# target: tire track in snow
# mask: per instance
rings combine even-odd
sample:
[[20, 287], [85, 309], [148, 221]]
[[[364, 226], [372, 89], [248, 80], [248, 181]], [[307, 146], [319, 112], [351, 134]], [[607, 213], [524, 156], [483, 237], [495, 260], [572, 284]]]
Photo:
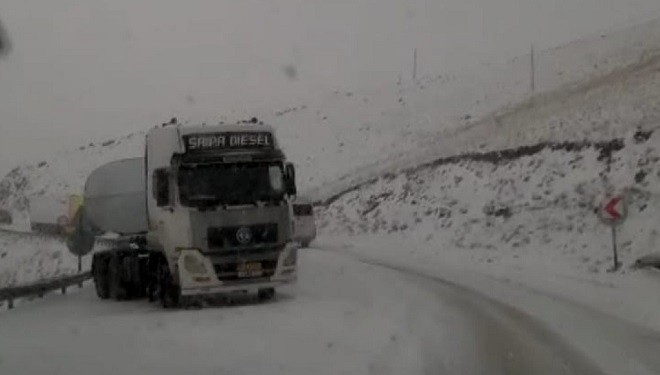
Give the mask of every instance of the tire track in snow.
[[360, 262], [395, 271], [424, 288], [433, 290], [443, 302], [463, 312], [468, 320], [472, 323], [477, 336], [476, 348], [479, 358], [473, 359], [481, 363], [476, 373], [491, 374], [534, 374], [543, 375], [576, 374], [583, 375], [605, 373], [558, 335], [545, 327], [528, 314], [460, 285], [445, 279], [428, 275], [408, 268], [385, 262], [360, 257], [345, 251], [335, 249], [325, 248], [319, 250], [346, 255]]

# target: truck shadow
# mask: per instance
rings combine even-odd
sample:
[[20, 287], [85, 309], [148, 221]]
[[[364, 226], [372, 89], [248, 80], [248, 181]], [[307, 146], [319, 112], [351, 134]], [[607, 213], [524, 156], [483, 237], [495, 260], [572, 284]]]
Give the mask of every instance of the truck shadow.
[[262, 300], [255, 294], [247, 294], [223, 295], [211, 297], [205, 297], [202, 299], [192, 301], [187, 305], [181, 308], [185, 310], [193, 310], [209, 308], [237, 308], [250, 306], [269, 305], [274, 304], [287, 303], [294, 299], [293, 295], [286, 293], [279, 293], [272, 299], [266, 300]]

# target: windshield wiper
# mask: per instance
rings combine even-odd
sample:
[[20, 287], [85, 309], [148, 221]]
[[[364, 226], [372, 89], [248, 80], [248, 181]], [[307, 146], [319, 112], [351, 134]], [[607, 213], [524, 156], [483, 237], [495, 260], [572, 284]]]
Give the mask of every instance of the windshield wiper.
[[211, 207], [220, 206], [228, 207], [233, 206], [253, 206], [278, 204], [283, 198], [281, 195], [275, 194], [268, 194], [261, 196], [237, 196], [234, 194], [225, 195], [219, 194], [222, 196], [207, 194], [198, 194], [187, 197], [187, 199], [193, 206], [206, 209]]
[[218, 200], [218, 198], [214, 195], [210, 195], [199, 194], [191, 196], [190, 197], [189, 195], [188, 200], [193, 201], [211, 201]]
[[193, 206], [202, 209], [207, 209], [219, 205], [220, 201], [216, 196], [212, 195], [195, 195], [187, 198], [188, 202]]
[[238, 199], [222, 201], [221, 204], [224, 208], [229, 208], [253, 206], [263, 206], [274, 205], [278, 204], [281, 200], [279, 197], [268, 196], [264, 197], [260, 197], [249, 199]]

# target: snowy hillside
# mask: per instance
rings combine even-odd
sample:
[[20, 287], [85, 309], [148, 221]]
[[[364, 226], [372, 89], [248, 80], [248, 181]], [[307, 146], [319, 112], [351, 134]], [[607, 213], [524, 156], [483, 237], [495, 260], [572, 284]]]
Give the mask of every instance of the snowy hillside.
[[[327, 206], [316, 209], [321, 232], [314, 247], [350, 254], [366, 261], [436, 275], [449, 282], [475, 289], [518, 307], [529, 302], [518, 294], [522, 288], [533, 295], [568, 301], [576, 306], [586, 306], [654, 330], [660, 329], [658, 289], [660, 282], [657, 270], [638, 270], [635, 266], [638, 259], [649, 254], [660, 255], [658, 220], [660, 212], [660, 123], [651, 128], [630, 131], [621, 138], [606, 142], [588, 142], [544, 143], [497, 152], [475, 153], [441, 159], [403, 171], [386, 175], [333, 198]], [[596, 213], [608, 191], [624, 194], [628, 206], [628, 218], [617, 230], [619, 260], [622, 266], [617, 272], [611, 272], [613, 261], [610, 228], [602, 223]], [[553, 304], [534, 307], [534, 314], [556, 316]], [[499, 294], [498, 289], [502, 284], [518, 289], [515, 299]]]
[[[522, 268], [534, 263], [557, 273], [571, 268], [579, 273], [601, 272], [611, 266], [611, 244], [608, 228], [598, 221], [594, 211], [608, 191], [625, 192], [630, 202], [630, 217], [619, 234], [623, 262], [628, 266], [640, 256], [657, 250], [658, 184], [660, 169], [660, 137], [656, 131], [660, 126], [660, 58], [648, 55], [638, 63], [590, 81], [585, 85], [566, 86], [559, 90], [535, 96], [519, 104], [453, 131], [432, 134], [405, 152], [393, 152], [389, 158], [356, 168], [333, 185], [325, 186], [320, 195], [330, 205], [319, 213], [323, 233], [335, 236], [371, 237], [375, 234], [404, 241], [411, 247], [402, 251], [420, 248], [429, 254], [454, 250], [478, 262], [508, 262]], [[601, 154], [603, 145], [615, 140], [612, 163], [609, 168]], [[493, 150], [510, 150], [502, 154], [489, 153]]]
[[393, 87], [387, 86], [376, 92], [336, 92], [307, 105], [282, 112], [283, 116], [273, 119], [285, 140], [305, 139], [292, 145], [287, 150], [302, 169], [304, 189], [317, 199], [323, 199], [342, 190], [391, 170], [470, 150], [497, 149], [546, 140], [568, 140], [593, 136], [607, 138], [624, 133], [631, 127], [652, 123], [657, 117], [657, 103], [660, 95], [657, 57], [660, 52], [660, 19], [627, 29], [582, 39], [558, 48], [537, 52], [535, 56], [535, 92], [530, 91], [530, 56], [520, 56], [500, 65], [482, 66], [470, 73], [455, 75], [450, 72], [426, 75], [414, 82], [403, 82]]
[[34, 165], [30, 165], [14, 168], [0, 183], [0, 207], [5, 207], [13, 214], [13, 228], [23, 230], [29, 228], [27, 210], [30, 197], [51, 197], [57, 199], [70, 194], [81, 194], [86, 177], [95, 168], [102, 164], [112, 160], [133, 157], [141, 155], [144, 136], [143, 131], [115, 139], [102, 141], [98, 143], [90, 143], [70, 152], [57, 155], [52, 160], [45, 160]]
[[[508, 150], [503, 152], [467, 154], [453, 158], [445, 158], [395, 174], [388, 175], [341, 196], [319, 212], [321, 231], [326, 235], [346, 235], [350, 236], [389, 235], [410, 240], [411, 248], [400, 250], [406, 252], [419, 244], [434, 252], [457, 251], [478, 262], [499, 262], [502, 258], [517, 259], [528, 264], [540, 261], [546, 266], [555, 261], [557, 269], [573, 268], [587, 272], [601, 272], [612, 266], [609, 229], [598, 218], [595, 211], [609, 192], [624, 192], [630, 205], [630, 219], [621, 227], [619, 235], [621, 258], [627, 266], [641, 256], [658, 248], [657, 218], [660, 214], [660, 132], [637, 130], [614, 142], [545, 144]], [[608, 153], [613, 156], [608, 172]]]
[[[523, 56], [498, 65], [480, 67], [471, 73], [453, 74], [449, 72], [428, 73], [414, 82], [402, 80], [395, 84], [385, 84], [377, 90], [359, 91], [347, 90], [311, 96], [306, 103], [298, 103], [288, 108], [253, 114], [277, 128], [279, 137], [288, 155], [298, 165], [300, 189], [320, 199], [393, 168], [415, 165], [419, 162], [478, 148], [488, 139], [487, 148], [495, 149], [547, 139], [571, 139], [584, 136], [609, 137], [614, 133], [652, 121], [656, 112], [658, 76], [656, 61], [652, 58], [660, 48], [660, 19], [627, 29], [585, 38], [561, 47], [538, 52], [536, 58], [536, 93], [549, 92], [546, 96], [535, 96], [534, 101], [524, 102], [530, 97], [529, 78], [529, 56]], [[25, 197], [79, 193], [85, 178], [92, 169], [111, 160], [142, 155], [143, 131], [157, 124], [144, 124], [133, 133], [116, 139], [91, 143], [44, 161], [14, 169], [0, 183], [0, 206], [12, 207], [16, 217], [25, 208]], [[207, 122], [242, 120], [219, 114]], [[631, 70], [616, 70], [635, 64]], [[593, 77], [606, 77], [595, 81]]]
[[526, 100], [515, 106], [487, 115], [480, 120], [452, 130], [417, 133], [411, 130], [399, 140], [382, 146], [384, 156], [372, 159], [364, 163], [348, 163], [348, 171], [337, 180], [313, 190], [316, 198], [324, 199], [382, 174], [464, 152], [495, 150], [548, 141], [562, 142], [569, 140], [604, 140], [622, 136], [639, 126], [652, 127], [660, 123], [660, 59], [653, 57], [634, 65], [593, 80], [583, 85], [569, 86], [553, 92], [538, 95]]

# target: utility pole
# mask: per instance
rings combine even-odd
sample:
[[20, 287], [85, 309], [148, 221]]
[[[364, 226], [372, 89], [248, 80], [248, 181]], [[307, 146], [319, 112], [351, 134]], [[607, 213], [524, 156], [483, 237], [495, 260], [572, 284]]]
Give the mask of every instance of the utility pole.
[[417, 48], [414, 48], [413, 59], [413, 66], [412, 77], [413, 81], [416, 81], [417, 71]]
[[532, 43], [531, 47], [530, 58], [530, 76], [531, 74], [530, 80], [531, 92], [534, 93], [535, 91], [535, 53], [534, 46]]

